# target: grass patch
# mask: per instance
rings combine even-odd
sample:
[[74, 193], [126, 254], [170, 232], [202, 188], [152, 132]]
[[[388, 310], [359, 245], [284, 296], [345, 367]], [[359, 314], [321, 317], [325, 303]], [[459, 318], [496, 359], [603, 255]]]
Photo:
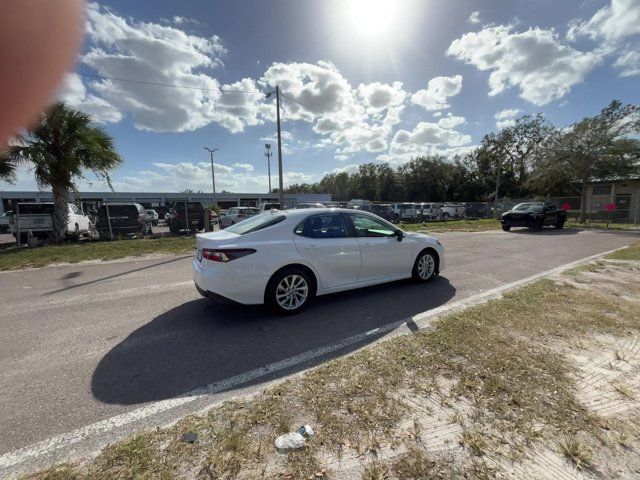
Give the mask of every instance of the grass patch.
[[581, 223], [576, 220], [567, 220], [564, 226], [569, 228], [588, 229], [592, 228], [595, 229], [623, 230], [640, 230], [640, 225], [636, 224], [626, 223], [611, 223], [607, 226], [607, 222], [589, 222]]
[[623, 260], [640, 260], [640, 242], [637, 242], [627, 247], [619, 250], [606, 256], [606, 258], [610, 259]]
[[75, 244], [53, 245], [37, 248], [28, 248], [0, 250], [0, 270], [11, 270], [29, 267], [41, 267], [55, 263], [75, 263], [86, 260], [108, 260], [126, 257], [157, 253], [171, 254], [190, 253], [194, 251], [195, 245], [195, 237], [166, 237], [155, 239], [142, 239], [120, 240], [105, 242], [83, 242]]
[[[559, 450], [579, 468], [595, 469], [595, 453], [630, 438], [620, 427], [625, 422], [606, 421], [587, 410], [577, 399], [573, 366], [556, 346], [574, 345], [594, 334], [626, 336], [640, 332], [640, 311], [636, 303], [607, 294], [605, 288], [578, 288], [552, 280], [541, 280], [486, 304], [444, 317], [432, 329], [394, 338], [327, 363], [303, 375], [281, 382], [253, 398], [226, 402], [202, 416], [188, 416], [173, 427], [142, 434], [108, 448], [81, 470], [73, 465], [59, 466], [77, 476], [54, 477], [49, 469], [30, 478], [58, 478], [341, 478], [325, 464], [328, 458], [340, 458], [346, 453], [362, 460], [364, 478], [492, 477], [495, 473], [490, 456], [517, 462], [534, 442]], [[443, 406], [464, 405], [454, 420], [463, 427], [455, 442], [459, 457], [446, 460], [429, 456], [420, 438], [428, 424], [420, 424], [419, 415], [429, 415], [428, 408], [414, 408], [421, 398], [435, 399]], [[275, 453], [274, 437], [309, 422], [317, 432], [303, 449], [286, 454]], [[185, 431], [195, 432], [199, 439], [191, 445], [180, 440]], [[385, 453], [404, 447], [394, 461], [385, 461]]]
[[501, 225], [499, 220], [491, 219], [479, 219], [477, 220], [461, 220], [439, 221], [416, 223], [400, 223], [399, 227], [408, 231], [418, 231], [430, 233], [455, 232], [477, 232], [501, 229]]

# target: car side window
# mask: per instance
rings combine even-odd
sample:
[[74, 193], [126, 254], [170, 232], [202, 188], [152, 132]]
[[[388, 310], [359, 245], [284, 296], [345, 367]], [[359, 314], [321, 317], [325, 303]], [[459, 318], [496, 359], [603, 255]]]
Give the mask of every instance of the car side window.
[[79, 211], [76, 205], [70, 204], [72, 205], [69, 205], [71, 212], [72, 213], [78, 215], [79, 213]]
[[395, 230], [385, 223], [379, 221], [367, 215], [349, 214], [356, 232], [356, 236], [361, 237], [389, 237], [395, 235]]
[[323, 215], [316, 215], [308, 217], [295, 228], [294, 233], [298, 235], [310, 238], [324, 239], [333, 238], [343, 238], [348, 236], [347, 229], [344, 218], [341, 214], [327, 214]]

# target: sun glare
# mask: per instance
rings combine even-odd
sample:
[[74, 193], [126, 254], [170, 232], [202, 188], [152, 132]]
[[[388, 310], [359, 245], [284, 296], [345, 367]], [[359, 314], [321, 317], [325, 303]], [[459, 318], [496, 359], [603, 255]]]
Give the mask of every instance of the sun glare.
[[395, 17], [397, 2], [394, 0], [348, 0], [347, 4], [349, 21], [355, 31], [361, 34], [369, 36], [385, 33], [392, 26]]

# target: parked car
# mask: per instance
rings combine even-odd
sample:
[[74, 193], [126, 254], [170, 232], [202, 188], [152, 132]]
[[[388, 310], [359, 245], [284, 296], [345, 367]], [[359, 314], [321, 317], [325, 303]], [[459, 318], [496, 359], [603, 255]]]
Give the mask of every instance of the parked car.
[[442, 210], [438, 203], [420, 203], [417, 205], [418, 211], [418, 215], [421, 220], [429, 220], [440, 219], [442, 215]]
[[387, 204], [371, 204], [363, 206], [356, 208], [359, 210], [370, 212], [388, 221], [393, 221], [394, 217], [393, 209], [392, 209], [391, 205]]
[[392, 206], [394, 213], [394, 221], [409, 220], [413, 220], [417, 219], [418, 211], [415, 203], [393, 203]]
[[[18, 235], [18, 228], [20, 231], [20, 243], [26, 243], [30, 231], [33, 237], [41, 239], [53, 238], [53, 220], [54, 206], [53, 202], [29, 202], [17, 204], [17, 215], [13, 215], [10, 219], [10, 230], [16, 239]], [[65, 234], [66, 238], [77, 238], [82, 235], [86, 236], [90, 234], [91, 224], [89, 217], [83, 214], [81, 210], [74, 204], [68, 204], [68, 216]]]
[[181, 201], [173, 203], [169, 217], [165, 216], [165, 220], [171, 233], [178, 233], [182, 230], [197, 231], [204, 229], [205, 223], [205, 208], [201, 202], [190, 201], [190, 202]]
[[518, 204], [511, 210], [502, 214], [501, 219], [502, 229], [507, 232], [513, 227], [526, 227], [536, 229], [541, 229], [545, 226], [553, 226], [557, 229], [562, 229], [566, 220], [566, 211], [562, 209], [558, 209], [555, 205], [541, 202], [529, 202]]
[[147, 233], [151, 225], [148, 217], [146, 211], [143, 206], [137, 203], [110, 203], [101, 205], [96, 212], [96, 229], [101, 240], [110, 239], [123, 236], [138, 235], [143, 235]]
[[211, 226], [218, 225], [219, 221], [219, 217], [216, 211], [212, 209], [209, 209], [209, 222]]
[[259, 209], [254, 207], [232, 207], [227, 210], [225, 215], [220, 217], [220, 228], [226, 228], [258, 214], [261, 213]]
[[151, 224], [153, 226], [157, 226], [159, 222], [159, 216], [157, 212], [153, 209], [147, 209], [146, 212], [148, 220]]
[[272, 202], [267, 202], [259, 204], [257, 208], [261, 211], [259, 212], [268, 211], [274, 209], [278, 210], [282, 210], [280, 203]]
[[196, 253], [193, 263], [193, 276], [196, 287], [203, 296], [218, 299], [222, 298], [245, 304], [267, 304], [279, 313], [290, 314], [302, 310], [313, 297], [411, 277], [420, 282], [427, 282], [444, 269], [444, 249], [438, 240], [424, 234], [405, 232], [391, 223], [367, 212], [348, 210], [325, 209], [279, 211], [260, 214], [221, 231], [196, 235]]
[[465, 217], [465, 213], [466, 209], [464, 204], [456, 204], [449, 203], [441, 205], [442, 216], [441, 216], [443, 220], [448, 220], [453, 218], [457, 219]]
[[319, 203], [298, 203], [295, 208], [298, 209], [318, 208], [326, 208], [325, 204]]
[[0, 233], [8, 233], [9, 231], [9, 226], [11, 217], [13, 213], [12, 211], [8, 211], [1, 214], [0, 215]]

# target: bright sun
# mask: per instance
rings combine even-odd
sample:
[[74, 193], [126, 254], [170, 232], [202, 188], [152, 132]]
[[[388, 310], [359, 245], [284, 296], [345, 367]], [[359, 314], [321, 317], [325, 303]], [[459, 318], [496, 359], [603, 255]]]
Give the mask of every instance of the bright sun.
[[397, 4], [396, 0], [348, 0], [347, 5], [350, 22], [355, 31], [361, 34], [369, 36], [383, 34], [393, 25]]

